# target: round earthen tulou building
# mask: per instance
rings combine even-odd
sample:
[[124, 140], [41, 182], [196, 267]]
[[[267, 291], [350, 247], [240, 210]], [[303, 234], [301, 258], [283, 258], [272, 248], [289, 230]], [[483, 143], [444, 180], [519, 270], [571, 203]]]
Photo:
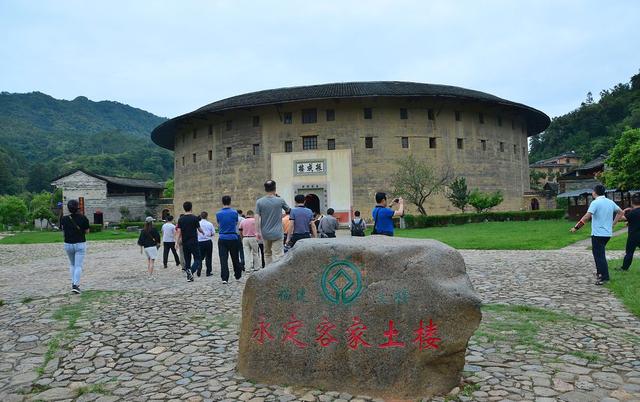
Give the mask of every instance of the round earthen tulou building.
[[[432, 165], [437, 173], [447, 170], [454, 176], [464, 176], [470, 189], [477, 188], [483, 191], [501, 190], [505, 198], [499, 210], [520, 210], [523, 193], [529, 189], [528, 137], [544, 131], [550, 122], [549, 117], [539, 110], [482, 92], [452, 86], [393, 81], [339, 83], [265, 90], [224, 99], [172, 119], [155, 128], [151, 135], [155, 143], [175, 152], [175, 189], [174, 202], [177, 213], [186, 199], [194, 202], [194, 211], [218, 209], [222, 195], [231, 194], [235, 208], [254, 209], [256, 199], [263, 194], [263, 182], [270, 178], [276, 180], [279, 194], [291, 205], [296, 194], [315, 195], [320, 209], [334, 208], [341, 221], [347, 221], [350, 207], [361, 210], [366, 218], [375, 204], [374, 195], [377, 191], [390, 192], [393, 187], [391, 177], [397, 169], [397, 161], [411, 155]], [[428, 198], [426, 205], [429, 214], [444, 214], [457, 212], [442, 194]]]

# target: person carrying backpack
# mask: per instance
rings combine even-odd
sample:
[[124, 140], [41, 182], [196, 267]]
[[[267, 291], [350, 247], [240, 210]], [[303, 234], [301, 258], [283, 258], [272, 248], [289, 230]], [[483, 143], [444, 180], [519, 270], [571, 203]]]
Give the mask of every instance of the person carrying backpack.
[[80, 279], [83, 267], [84, 258], [86, 253], [86, 239], [85, 235], [88, 233], [90, 228], [88, 219], [80, 211], [79, 202], [74, 199], [68, 201], [67, 208], [70, 214], [61, 218], [60, 224], [64, 234], [64, 249], [68, 257], [70, 265], [69, 264], [72, 287], [72, 292], [79, 295], [81, 292], [79, 287]]
[[366, 229], [366, 222], [361, 218], [361, 214], [359, 210], [354, 212], [354, 217], [351, 221], [350, 228], [351, 232], [351, 236], [358, 237], [364, 237]]

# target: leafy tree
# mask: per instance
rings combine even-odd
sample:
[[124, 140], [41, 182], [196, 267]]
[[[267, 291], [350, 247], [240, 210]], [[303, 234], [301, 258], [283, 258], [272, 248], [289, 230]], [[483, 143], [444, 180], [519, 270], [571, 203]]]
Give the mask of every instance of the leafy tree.
[[49, 171], [44, 164], [40, 163], [36, 163], [35, 165], [31, 166], [28, 172], [28, 175], [26, 187], [27, 190], [33, 192], [38, 192], [50, 188], [50, 180], [52, 177]]
[[2, 147], [0, 147], [0, 194], [17, 194], [23, 189], [20, 181], [20, 169], [16, 160], [11, 155], [11, 154]]
[[469, 204], [473, 206], [477, 213], [486, 212], [492, 208], [502, 203], [504, 198], [501, 192], [497, 191], [493, 193], [487, 193], [481, 192], [477, 189], [474, 189], [469, 196]]
[[469, 203], [470, 192], [467, 186], [465, 177], [457, 177], [449, 186], [449, 192], [447, 195], [447, 197], [451, 203], [455, 208], [460, 209], [463, 214], [466, 207]]
[[446, 168], [441, 172], [435, 172], [430, 165], [423, 161], [415, 159], [413, 155], [409, 155], [406, 159], [401, 159], [397, 161], [399, 168], [392, 176], [392, 180], [394, 184], [394, 194], [404, 198], [409, 202], [415, 204], [421, 215], [426, 215], [424, 204], [429, 197], [442, 191], [449, 180], [451, 175], [450, 169]]
[[549, 176], [545, 173], [540, 171], [532, 170], [530, 170], [530, 188], [535, 190], [539, 190], [541, 188], [540, 184], [540, 180], [544, 180]]
[[609, 187], [625, 190], [640, 189], [640, 177], [639, 173], [640, 163], [640, 129], [626, 129], [613, 148], [606, 162], [606, 168], [603, 177], [605, 184]]
[[530, 160], [539, 160], [548, 158], [573, 149], [586, 161], [594, 158], [602, 154], [607, 154], [626, 128], [640, 128], [640, 73], [633, 76], [628, 83], [621, 83], [610, 89], [601, 91], [600, 98], [597, 102], [589, 102], [589, 98], [578, 108], [562, 116], [554, 118], [545, 132], [531, 139], [531, 145]]
[[11, 196], [9, 195], [0, 197], [0, 224], [5, 225], [17, 225], [25, 222], [27, 218], [28, 212], [27, 206], [23, 200], [16, 196]]
[[32, 211], [39, 208], [51, 208], [52, 204], [52, 198], [53, 194], [45, 191], [33, 195], [29, 203], [29, 209]]
[[165, 183], [165, 188], [163, 192], [163, 197], [168, 198], [173, 198], [174, 194], [174, 180], [173, 178], [168, 180]]
[[52, 221], [55, 217], [51, 209], [52, 205], [52, 200], [53, 194], [44, 191], [40, 193], [35, 195], [34, 195], [29, 204], [29, 216], [32, 221], [38, 219], [42, 223], [43, 219], [44, 220]]

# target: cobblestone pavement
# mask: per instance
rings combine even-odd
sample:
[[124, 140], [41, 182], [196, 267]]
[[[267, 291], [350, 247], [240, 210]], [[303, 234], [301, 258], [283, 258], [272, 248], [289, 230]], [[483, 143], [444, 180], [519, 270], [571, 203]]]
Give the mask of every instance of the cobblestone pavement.
[[[323, 390], [303, 389], [251, 383], [235, 372], [241, 294], [245, 279], [222, 286], [217, 274], [210, 278], [199, 278], [188, 284], [175, 266], [159, 268], [156, 280], [146, 279], [145, 261], [131, 241], [90, 243], [82, 285], [87, 292], [81, 297], [69, 295], [68, 270], [61, 244], [0, 246], [0, 323], [0, 401], [43, 400], [114, 401], [172, 400], [287, 401], [363, 401], [371, 398]], [[640, 401], [640, 323], [605, 289], [591, 285], [593, 266], [589, 251], [576, 248], [558, 251], [463, 251], [472, 282], [486, 304], [482, 326], [470, 343], [463, 381], [447, 400]], [[499, 304], [536, 306], [547, 310], [503, 310]], [[537, 318], [533, 325], [522, 324], [527, 316]], [[515, 327], [504, 326], [515, 318]]]

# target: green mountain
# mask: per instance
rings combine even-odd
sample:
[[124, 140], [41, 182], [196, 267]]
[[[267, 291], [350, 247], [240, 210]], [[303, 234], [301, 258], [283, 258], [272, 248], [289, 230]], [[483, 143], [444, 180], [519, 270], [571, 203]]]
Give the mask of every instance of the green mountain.
[[26, 191], [38, 191], [50, 188], [49, 183], [52, 178], [74, 168], [81, 167], [100, 174], [165, 180], [172, 176], [173, 158], [170, 152], [154, 145], [148, 137], [152, 129], [166, 120], [145, 111], [117, 102], [105, 101], [95, 102], [83, 97], [78, 97], [71, 101], [59, 100], [39, 92], [20, 94], [1, 92], [0, 97], [0, 194], [14, 194]]
[[599, 102], [594, 102], [590, 93], [580, 107], [562, 116], [553, 118], [549, 128], [537, 136], [531, 138], [531, 143], [529, 160], [533, 162], [555, 156], [568, 151], [575, 151], [586, 161], [609, 152], [619, 138], [626, 127], [640, 128], [640, 73], [633, 76], [628, 83], [620, 83], [611, 89], [601, 91]]

